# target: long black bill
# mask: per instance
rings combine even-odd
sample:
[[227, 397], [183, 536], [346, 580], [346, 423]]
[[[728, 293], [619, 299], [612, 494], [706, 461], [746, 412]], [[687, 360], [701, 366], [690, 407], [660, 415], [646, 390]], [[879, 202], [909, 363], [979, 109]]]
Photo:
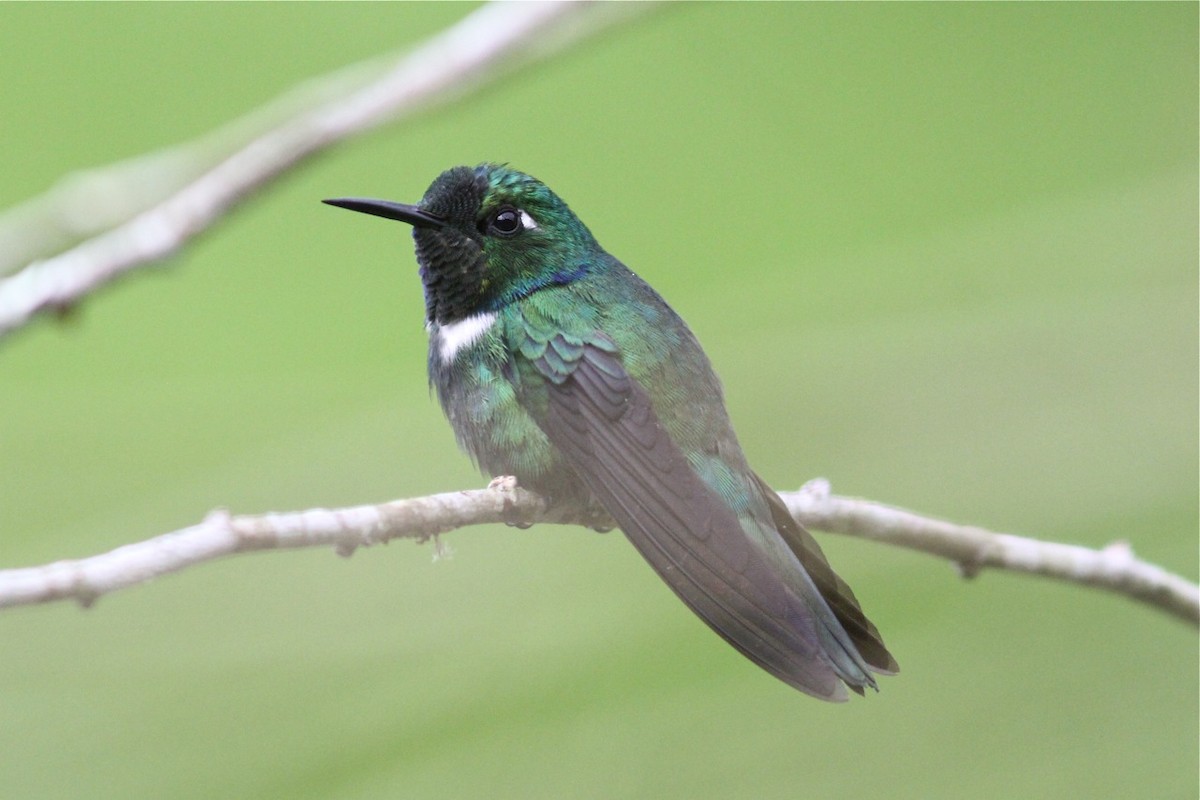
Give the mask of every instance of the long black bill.
[[325, 204], [408, 223], [416, 227], [439, 228], [445, 224], [445, 220], [422, 210], [416, 206], [369, 198], [339, 198], [322, 200]]

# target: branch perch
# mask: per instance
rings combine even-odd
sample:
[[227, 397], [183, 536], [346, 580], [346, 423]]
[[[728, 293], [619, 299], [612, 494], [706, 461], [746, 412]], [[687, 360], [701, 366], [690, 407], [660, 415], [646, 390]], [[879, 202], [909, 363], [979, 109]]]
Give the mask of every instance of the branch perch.
[[[224, 510], [213, 511], [199, 524], [87, 558], [61, 561], [37, 567], [0, 570], [0, 608], [72, 599], [87, 607], [102, 595], [224, 556], [264, 550], [330, 546], [346, 557], [358, 548], [400, 539], [426, 540], [465, 526], [495, 523], [526, 527], [535, 523], [580, 524], [603, 528], [606, 521], [559, 511], [549, 513], [541, 496], [502, 482], [494, 482], [492, 487], [341, 509], [235, 516]], [[1130, 597], [1200, 626], [1200, 586], [1135, 557], [1128, 543], [1116, 543], [1101, 550], [1049, 542], [949, 523], [870, 501], [831, 495], [827, 481], [817, 479], [796, 492], [780, 493], [794, 516], [806, 527], [884, 542], [946, 558], [959, 565], [962, 575], [970, 577], [985, 567], [1023, 572], [1104, 589]]]

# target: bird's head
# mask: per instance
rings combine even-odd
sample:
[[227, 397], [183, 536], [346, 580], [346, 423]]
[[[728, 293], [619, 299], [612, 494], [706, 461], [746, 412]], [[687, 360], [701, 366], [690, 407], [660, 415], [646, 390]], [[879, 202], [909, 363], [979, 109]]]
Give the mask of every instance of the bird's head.
[[440, 174], [416, 206], [371, 199], [347, 198], [324, 201], [329, 204], [412, 224], [418, 262], [425, 293], [427, 322], [449, 324], [478, 313], [497, 310], [544, 287], [566, 283], [583, 276], [596, 262], [600, 249], [589, 231], [556, 194], [535, 178], [502, 165], [484, 164], [477, 167], [455, 167]]

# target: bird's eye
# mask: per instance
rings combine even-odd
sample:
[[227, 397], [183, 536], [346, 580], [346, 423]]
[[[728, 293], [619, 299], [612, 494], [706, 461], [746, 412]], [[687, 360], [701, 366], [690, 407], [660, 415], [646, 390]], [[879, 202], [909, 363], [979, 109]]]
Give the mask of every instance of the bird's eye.
[[523, 213], [510, 207], [499, 209], [492, 217], [491, 226], [492, 231], [503, 236], [512, 236], [524, 230], [523, 219]]

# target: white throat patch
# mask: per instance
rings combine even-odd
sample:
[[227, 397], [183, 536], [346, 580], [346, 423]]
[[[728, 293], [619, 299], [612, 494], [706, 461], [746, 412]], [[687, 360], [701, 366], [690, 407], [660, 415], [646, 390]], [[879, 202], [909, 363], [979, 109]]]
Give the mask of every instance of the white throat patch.
[[437, 345], [439, 356], [443, 364], [450, 364], [460, 352], [477, 341], [490, 330], [497, 317], [497, 312], [487, 312], [473, 315], [453, 323], [439, 325], [436, 329]]

